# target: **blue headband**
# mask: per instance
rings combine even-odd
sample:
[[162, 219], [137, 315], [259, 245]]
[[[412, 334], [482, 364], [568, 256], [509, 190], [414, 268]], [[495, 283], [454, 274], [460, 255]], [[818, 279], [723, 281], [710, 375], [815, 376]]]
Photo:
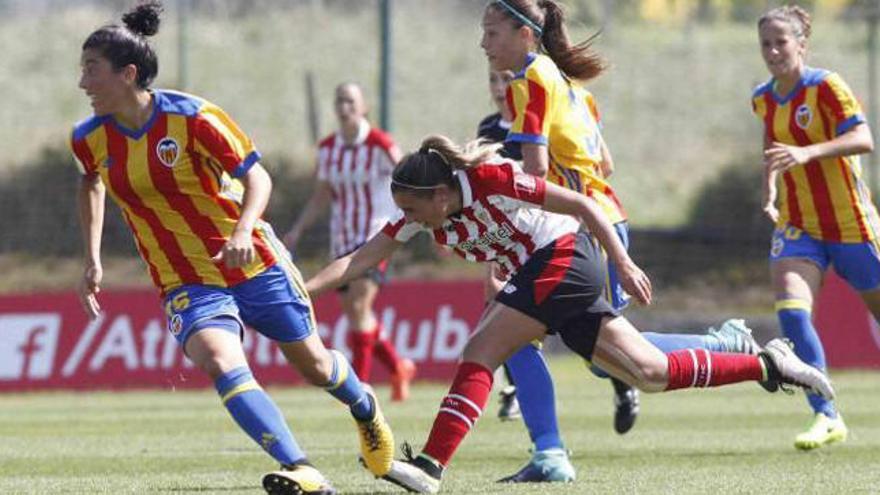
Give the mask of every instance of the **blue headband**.
[[537, 24], [504, 0], [496, 0], [495, 4], [502, 6], [506, 11], [522, 23], [531, 29], [541, 38], [543, 31], [541, 27]]

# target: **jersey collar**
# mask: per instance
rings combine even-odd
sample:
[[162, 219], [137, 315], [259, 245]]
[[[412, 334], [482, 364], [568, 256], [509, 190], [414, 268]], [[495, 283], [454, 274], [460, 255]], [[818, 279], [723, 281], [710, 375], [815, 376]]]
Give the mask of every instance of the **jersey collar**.
[[524, 78], [527, 71], [530, 66], [535, 60], [537, 58], [538, 54], [534, 52], [529, 52], [526, 57], [526, 62], [522, 69], [517, 73], [515, 74], [514, 79], [519, 79]]
[[361, 119], [360, 124], [359, 122], [358, 132], [355, 139], [352, 143], [347, 143], [342, 135], [341, 130], [336, 132], [337, 139], [340, 144], [344, 146], [359, 146], [365, 142], [371, 130], [371, 127], [369, 123], [366, 119]]
[[770, 82], [770, 87], [771, 95], [778, 105], [784, 105], [794, 98], [804, 86], [805, 78], [810, 69], [806, 66], [804, 66], [798, 81], [792, 89], [785, 95], [778, 95], [776, 88], [777, 79], [772, 78]]
[[158, 92], [150, 91], [152, 111], [148, 120], [140, 129], [131, 129], [126, 127], [121, 124], [111, 115], [110, 120], [120, 133], [134, 140], [138, 140], [150, 130], [156, 119], [158, 114], [159, 103], [157, 101], [160, 96]]

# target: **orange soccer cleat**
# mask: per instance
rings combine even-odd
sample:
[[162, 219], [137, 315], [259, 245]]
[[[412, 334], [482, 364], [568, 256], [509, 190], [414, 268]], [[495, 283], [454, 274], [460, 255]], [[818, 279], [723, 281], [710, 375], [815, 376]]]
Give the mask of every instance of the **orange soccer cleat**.
[[405, 401], [409, 396], [409, 389], [410, 383], [416, 374], [416, 366], [412, 360], [404, 358], [399, 360], [396, 371], [392, 375], [391, 379], [392, 389], [391, 401]]

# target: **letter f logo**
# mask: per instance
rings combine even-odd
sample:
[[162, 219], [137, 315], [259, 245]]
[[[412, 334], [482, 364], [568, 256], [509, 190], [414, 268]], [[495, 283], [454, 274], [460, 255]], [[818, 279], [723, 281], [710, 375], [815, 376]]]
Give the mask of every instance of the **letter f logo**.
[[0, 328], [4, 334], [0, 342], [0, 380], [41, 379], [51, 377], [61, 323], [60, 315], [56, 313], [33, 313], [29, 314], [12, 314], [0, 315]]

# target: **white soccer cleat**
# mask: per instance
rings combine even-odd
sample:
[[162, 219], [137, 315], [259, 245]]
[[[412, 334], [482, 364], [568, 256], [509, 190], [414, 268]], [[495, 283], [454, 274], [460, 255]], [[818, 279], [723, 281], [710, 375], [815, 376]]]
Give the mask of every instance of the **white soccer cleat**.
[[835, 399], [835, 393], [831, 383], [826, 374], [816, 368], [806, 364], [797, 357], [793, 351], [789, 342], [784, 339], [775, 339], [767, 343], [760, 355], [768, 365], [768, 380], [761, 383], [766, 389], [772, 392], [778, 389], [783, 384], [791, 384], [808, 390], [821, 396], [826, 399], [831, 400]]
[[431, 494], [438, 493], [440, 488], [440, 480], [432, 476], [425, 471], [414, 465], [410, 462], [404, 461], [394, 460], [390, 470], [381, 478], [397, 485], [411, 492], [420, 493], [427, 493]]

